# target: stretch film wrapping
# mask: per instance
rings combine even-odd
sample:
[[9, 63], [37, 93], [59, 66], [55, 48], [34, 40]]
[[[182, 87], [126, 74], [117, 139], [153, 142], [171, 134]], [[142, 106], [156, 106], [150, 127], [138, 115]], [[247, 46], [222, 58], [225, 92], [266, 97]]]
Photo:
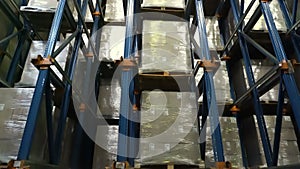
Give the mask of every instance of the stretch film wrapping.
[[104, 21], [109, 22], [123, 22], [125, 21], [124, 12], [123, 1], [121, 0], [110, 0], [106, 2], [105, 12]]
[[166, 0], [162, 1], [152, 0], [143, 0], [142, 7], [160, 7], [177, 8], [184, 9], [185, 7], [185, 0]]
[[24, 130], [31, 101], [34, 89], [6, 89], [2, 88], [4, 89], [0, 89], [0, 95], [1, 93], [0, 102], [0, 159], [0, 164], [1, 162], [5, 163], [12, 159], [16, 159], [19, 149], [21, 140]]
[[145, 20], [143, 23], [143, 30], [142, 57], [140, 71], [144, 73], [165, 72], [170, 72], [191, 73], [191, 61], [190, 40], [188, 28], [188, 23], [184, 22], [168, 21], [160, 21]]
[[140, 154], [139, 159], [136, 161], [142, 165], [161, 164], [171, 163], [174, 164], [197, 165], [200, 163], [200, 159], [198, 139], [198, 135], [196, 125], [197, 106], [194, 93], [184, 92], [143, 91], [142, 96], [141, 121], [140, 133], [141, 137], [139, 150]]

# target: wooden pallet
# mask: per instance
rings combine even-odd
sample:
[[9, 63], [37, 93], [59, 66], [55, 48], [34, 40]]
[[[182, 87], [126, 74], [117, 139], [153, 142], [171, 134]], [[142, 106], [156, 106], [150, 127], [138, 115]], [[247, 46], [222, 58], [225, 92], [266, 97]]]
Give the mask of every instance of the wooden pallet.
[[[160, 7], [142, 7], [141, 10], [143, 12], [159, 12], [163, 14], [166, 14], [167, 16], [172, 15], [182, 18], [184, 17], [184, 9], [176, 8]], [[159, 19], [157, 18], [151, 18], [151, 14], [150, 16], [147, 16], [146, 19]], [[174, 18], [176, 17], [167, 17], [170, 19]]]
[[137, 169], [199, 169], [200, 167], [196, 165], [186, 165], [170, 164], [163, 164], [159, 165], [143, 165], [139, 167], [134, 167]]
[[177, 73], [161, 72], [157, 72], [155, 73], [140, 73], [138, 77], [139, 83], [139, 87], [141, 91], [146, 90], [153, 90], [157, 89], [165, 91], [174, 91], [189, 92], [193, 91], [191, 86], [191, 81], [192, 81], [194, 77], [192, 74], [182, 73]]
[[0, 169], [30, 169], [30, 166], [26, 165], [25, 166], [25, 161], [18, 161], [12, 160], [6, 165], [0, 165]]

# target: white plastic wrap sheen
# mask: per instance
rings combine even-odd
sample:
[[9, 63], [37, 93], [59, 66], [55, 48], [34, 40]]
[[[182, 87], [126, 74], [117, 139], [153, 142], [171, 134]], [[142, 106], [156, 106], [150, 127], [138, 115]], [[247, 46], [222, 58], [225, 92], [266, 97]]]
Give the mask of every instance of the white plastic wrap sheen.
[[157, 164], [164, 164], [169, 163], [176, 164], [197, 165], [200, 163], [200, 159], [198, 139], [198, 135], [196, 125], [197, 103], [196, 105], [195, 93], [183, 92], [173, 92], [151, 91], [144, 91], [142, 94], [141, 121], [141, 126], [140, 130], [141, 140], [139, 149], [140, 155], [137, 161], [140, 165]]
[[191, 63], [190, 40], [188, 32], [188, 23], [184, 22], [166, 21], [155, 21], [145, 20], [143, 23], [143, 32], [142, 55], [142, 60], [140, 70], [142, 72], [177, 72], [190, 73], [192, 70]]
[[178, 8], [182, 9], [185, 8], [185, 0], [165, 0], [161, 1], [155, 0], [143, 0], [142, 7], [163, 7], [167, 8], [165, 7], [172, 8]]
[[[29, 0], [28, 4], [25, 6], [21, 6], [20, 10], [26, 12], [46, 12], [53, 13], [56, 11], [57, 7], [59, 1], [55, 0]], [[78, 16], [77, 12], [75, 8], [73, 0], [68, 0], [67, 2], [70, 8], [70, 9], [73, 13], [73, 15], [76, 21], [78, 21], [77, 15]], [[91, 22], [93, 21], [92, 14], [87, 10], [85, 21], [87, 22]], [[93, 0], [94, 5], [95, 3], [97, 1]]]
[[20, 144], [27, 118], [29, 107], [31, 103], [31, 99], [34, 91], [34, 89], [7, 89], [2, 88], [4, 89], [0, 89], [0, 95], [1, 93], [0, 102], [0, 158], [0, 162], [7, 162], [12, 159], [16, 159], [19, 149]]

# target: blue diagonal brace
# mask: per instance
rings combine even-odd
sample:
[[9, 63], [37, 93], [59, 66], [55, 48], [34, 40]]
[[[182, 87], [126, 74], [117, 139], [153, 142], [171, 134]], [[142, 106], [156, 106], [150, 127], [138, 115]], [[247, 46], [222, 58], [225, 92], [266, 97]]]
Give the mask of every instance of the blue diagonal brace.
[[[60, 162], [62, 147], [62, 142], [64, 134], [68, 110], [71, 97], [71, 84], [70, 84], [66, 82], [64, 93], [61, 106], [61, 110], [57, 129], [56, 133], [55, 142], [54, 147], [55, 145], [56, 157], [53, 163], [57, 164]], [[78, 22], [78, 27], [80, 31], [77, 35], [75, 40], [74, 47], [70, 61], [67, 76], [68, 76], [70, 80], [72, 80], [74, 75], [75, 65], [76, 65], [79, 51], [82, 40], [83, 29], [82, 25], [85, 18], [81, 18]], [[87, 10], [88, 0], [84, 0], [81, 8], [82, 16], [85, 16]]]
[[[265, 2], [260, 2], [262, 7], [262, 11], [267, 25], [269, 34], [275, 53], [276, 56], [279, 61], [279, 62], [286, 61], [287, 59], [281, 40], [278, 32], [276, 28], [272, 14], [270, 10], [270, 8], [269, 3]], [[297, 127], [300, 128], [300, 113], [299, 115], [300, 109], [300, 96], [298, 88], [296, 83], [295, 78], [293, 73], [283, 73], [282, 76], [285, 88], [290, 99], [290, 102], [293, 110], [293, 114], [294, 114]]]
[[[262, 107], [260, 103], [259, 96], [257, 89], [257, 88], [252, 89], [252, 94], [255, 111], [260, 134], [261, 136], [263, 147], [264, 152], [266, 160], [268, 166], [270, 166], [273, 164], [272, 159], [272, 152], [268, 134], [267, 131], [265, 121], [263, 115], [263, 111]], [[238, 34], [239, 42], [243, 58], [245, 63], [245, 67], [247, 75], [249, 86], [253, 86], [255, 83], [255, 81], [253, 73], [248, 49], [247, 44], [244, 38], [241, 34], [242, 33], [242, 29], [240, 26]], [[232, 0], [231, 1], [231, 9], [232, 7], [235, 22], [238, 23], [240, 18], [236, 1]]]
[[[37, 82], [30, 108], [22, 139], [18, 155], [18, 159], [20, 160], [24, 160], [28, 159], [31, 147], [34, 132], [36, 124], [37, 118], [40, 108], [41, 102], [46, 84], [49, 72], [49, 68], [44, 70], [40, 70], [39, 73]], [[64, 10], [64, 5], [65, 7], [66, 0], [60, 0], [58, 4], [56, 12], [54, 16], [54, 17], [50, 31], [44, 55], [45, 58], [52, 55], [56, 42], [57, 37], [59, 34], [59, 30], [61, 23]]]
[[[221, 132], [219, 122], [219, 114], [217, 106], [215, 91], [213, 79], [213, 72], [209, 72], [205, 69], [204, 77], [205, 85], [206, 99], [207, 107], [209, 111], [210, 122], [211, 126], [212, 139], [214, 155], [214, 158], [216, 162], [223, 162], [226, 160], [224, 159], [223, 146]], [[199, 40], [201, 48], [203, 49], [201, 51], [197, 51], [201, 59], [206, 60], [212, 60], [209, 49], [207, 37], [206, 32], [206, 27], [202, 0], [195, 0], [196, 10], [198, 31], [200, 40]]]

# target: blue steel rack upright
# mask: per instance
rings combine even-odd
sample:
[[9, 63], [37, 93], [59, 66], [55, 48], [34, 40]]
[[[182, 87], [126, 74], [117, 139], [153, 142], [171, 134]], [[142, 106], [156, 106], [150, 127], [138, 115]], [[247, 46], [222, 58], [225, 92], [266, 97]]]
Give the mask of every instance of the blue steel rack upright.
[[[132, 134], [138, 129], [135, 126], [137, 125], [130, 121], [133, 117], [134, 113], [128, 96], [133, 93], [134, 86], [132, 88], [133, 71], [135, 71], [136, 67], [135, 63], [132, 63], [132, 56], [135, 51], [134, 44], [138, 44], [138, 40], [137, 36], [133, 36], [137, 29], [137, 18], [135, 18], [136, 11], [139, 11], [140, 6], [139, 1], [128, 0], [127, 6], [126, 35], [124, 57], [125, 61], [123, 61], [125, 67], [126, 67], [122, 73], [122, 77], [121, 82], [122, 90], [120, 112], [118, 151], [118, 157], [117, 161], [120, 162], [128, 161], [132, 167], [134, 164], [134, 158], [136, 154], [135, 150], [139, 143], [131, 142], [126, 136], [137, 138], [137, 135]], [[225, 161], [223, 151], [221, 132], [219, 124], [219, 115], [216, 98], [213, 79], [215, 68], [217, 68], [217, 63], [214, 63], [214, 59], [210, 55], [206, 33], [203, 3], [201, 0], [195, 0], [194, 2], [190, 1], [186, 3], [187, 7], [185, 16], [188, 17], [187, 20], [189, 22], [189, 16], [192, 10], [194, 11], [196, 25], [197, 25], [201, 44], [204, 49], [196, 51], [199, 55], [202, 61], [198, 63], [197, 68], [201, 65], [204, 69], [203, 81], [200, 82], [205, 84], [200, 93], [204, 93], [205, 107], [206, 112], [202, 112], [202, 117], [206, 114], [210, 116], [213, 142], [214, 159], [217, 166], [225, 166]], [[192, 24], [190, 29], [194, 28]], [[193, 55], [191, 60], [194, 61]], [[215, 66], [211, 67], [210, 63]], [[196, 89], [196, 86], [191, 87]], [[202, 129], [206, 131], [206, 128]], [[161, 12], [166, 12], [162, 10]], [[134, 117], [135, 119], [139, 117]]]
[[[299, 125], [300, 119], [299, 115], [300, 107], [299, 83], [297, 84], [296, 72], [297, 68], [292, 65], [289, 59], [296, 59], [296, 63], [299, 62], [299, 44], [297, 47], [297, 42], [299, 39], [292, 28], [292, 23], [297, 24], [295, 20], [298, 0], [294, 1], [293, 15], [291, 20], [284, 2], [279, 0], [280, 6], [285, 18], [287, 27], [289, 30], [285, 33], [279, 32], [276, 27], [274, 21], [269, 5], [271, 1], [260, 1], [258, 6], [246, 25], [244, 23], [246, 15], [248, 14], [255, 1], [252, 0], [249, 6], [244, 10], [245, 1], [238, 2], [234, 0], [228, 0], [219, 6], [217, 13], [221, 35], [224, 46], [220, 56], [226, 61], [228, 74], [232, 93], [234, 100], [234, 106], [232, 110], [236, 113], [238, 128], [239, 128], [240, 140], [242, 149], [243, 161], [245, 167], [257, 166], [260, 162], [258, 144], [259, 141], [255, 129], [254, 121], [249, 106], [241, 104], [252, 100], [262, 142], [267, 166], [277, 166], [280, 138], [284, 99], [286, 92], [293, 111], [291, 116], [295, 118], [294, 128], [296, 133], [299, 133]], [[265, 123], [263, 109], [259, 97], [275, 86], [277, 84], [279, 84], [279, 92], [276, 116], [276, 123], [273, 149], [272, 149]], [[271, 60], [274, 64], [273, 68], [258, 80], [254, 79], [251, 63], [251, 59], [255, 58], [256, 52]], [[273, 46], [273, 52], [271, 53], [262, 45], [267, 46], [259, 38], [251, 37], [250, 33], [252, 28], [263, 14], [267, 29], [271, 43], [269, 46]], [[288, 41], [278, 34], [291, 34], [291, 38], [293, 46], [291, 50], [295, 50], [295, 55], [287, 58], [286, 51], [282, 43], [282, 40]], [[231, 7], [235, 28], [231, 36], [229, 33], [229, 28], [228, 24], [230, 20], [228, 16], [228, 12]], [[244, 60], [245, 68], [242, 67], [242, 63], [236, 53], [234, 54], [237, 44]], [[248, 90], [244, 80], [243, 69], [245, 69], [250, 87]], [[250, 51], [250, 45], [255, 48]], [[252, 36], [256, 35], [253, 32]]]
[[[89, 9], [93, 14], [94, 25], [92, 30], [92, 34], [96, 32], [102, 24], [99, 24], [99, 17], [102, 17], [99, 12], [100, 7], [97, 0], [96, 7], [91, 0], [83, 0], [83, 2], [74, 0], [75, 8], [78, 14], [78, 19], [77, 23], [71, 23], [69, 24], [78, 26], [70, 28], [73, 32], [69, 37], [65, 39], [61, 45], [55, 50], [54, 49], [60, 33], [63, 33], [61, 27], [63, 18], [70, 22], [76, 21], [70, 13], [69, 7], [66, 0], [60, 0], [58, 4], [52, 23], [45, 51], [42, 57], [38, 57], [35, 61], [35, 65], [39, 70], [38, 80], [37, 81], [24, 132], [19, 151], [18, 160], [28, 160], [30, 153], [34, 133], [38, 115], [41, 109], [42, 104], [41, 103], [44, 97], [46, 101], [45, 107], [47, 116], [47, 131], [49, 155], [49, 164], [59, 165], [61, 162], [61, 151], [67, 115], [70, 104], [72, 83], [74, 71], [80, 48], [81, 48], [85, 57], [89, 60], [92, 58], [97, 56], [93, 43], [89, 43], [87, 47], [83, 40], [83, 34], [85, 34], [90, 40], [91, 34], [85, 20], [87, 9]], [[52, 98], [51, 85], [64, 88], [64, 92], [62, 100], [57, 130], [54, 133], [53, 118], [53, 102]], [[55, 58], [59, 53], [71, 43], [74, 38], [75, 40], [72, 49], [70, 61], [67, 70], [62, 69]], [[63, 77], [63, 80], [59, 79], [57, 75], [51, 70], [51, 65], [54, 65], [59, 71]], [[74, 154], [72, 168], [78, 168], [78, 157]], [[77, 146], [72, 153], [79, 154], [80, 149]], [[80, 137], [83, 129], [76, 129], [76, 130]], [[92, 164], [83, 164], [87, 167]], [[89, 147], [91, 153], [93, 147]], [[91, 156], [86, 155], [89, 159]]]
[[[195, 0], [195, 12], [196, 26], [197, 26], [200, 40], [199, 41], [200, 48], [194, 52], [198, 53], [199, 57], [201, 61], [197, 63], [196, 67], [198, 67], [198, 64], [203, 64], [202, 66], [204, 69], [204, 74], [200, 82], [204, 83], [203, 86], [203, 91], [198, 92], [203, 94], [203, 109], [198, 111], [202, 111], [201, 116], [202, 114], [201, 130], [198, 131], [206, 132], [205, 123], [208, 115], [210, 119], [210, 127], [212, 135], [212, 144], [214, 155], [214, 159], [216, 163], [216, 166], [224, 166], [225, 161], [223, 149], [222, 139], [220, 126], [219, 119], [219, 112], [217, 104], [213, 76], [214, 76], [214, 72], [218, 68], [218, 64], [215, 59], [211, 56], [208, 43], [204, 12], [203, 1], [201, 0]], [[201, 144], [201, 155], [204, 156], [205, 152], [205, 141], [204, 144]]]
[[[8, 0], [10, 1], [0, 1], [0, 8], [2, 16], [3, 26], [2, 32], [7, 28], [6, 37], [0, 40], [0, 46], [1, 54], [0, 63], [2, 64], [5, 57], [9, 57], [11, 60], [8, 70], [2, 70], [3, 71], [7, 71], [6, 77], [1, 77], [0, 82], [0, 86], [9, 87], [13, 87], [15, 83], [19, 80], [23, 70], [28, 52], [31, 44], [31, 41], [34, 36], [29, 31], [32, 30], [26, 22], [26, 19], [25, 21], [20, 18], [22, 18], [19, 10], [19, 6], [27, 3], [25, 0], [20, 2], [18, 5], [15, 1]], [[17, 41], [17, 45], [14, 51], [7, 51], [8, 46], [11, 45], [14, 40]]]
[[[136, 65], [133, 60], [133, 55], [135, 51], [134, 45], [137, 41], [135, 34], [137, 25], [136, 22], [136, 18], [135, 14], [139, 5], [139, 0], [134, 1], [132, 0], [123, 1], [125, 7], [124, 11], [126, 14], [126, 29], [125, 38], [124, 59], [121, 64], [122, 68], [121, 79], [121, 96], [120, 109], [119, 126], [118, 149], [117, 153], [118, 153], [117, 161], [122, 162], [127, 161], [132, 167], [134, 164], [134, 158], [137, 154], [136, 150], [137, 144], [134, 140], [129, 138], [139, 138], [136, 134], [136, 130], [137, 130], [135, 122], [132, 120], [136, 118], [134, 116], [139, 113], [133, 113], [133, 108], [131, 102], [133, 100], [135, 100], [133, 95], [134, 91], [134, 77], [136, 69]], [[133, 99], [129, 99], [130, 94]]]
[[[205, 15], [215, 15], [215, 9], [218, 20], [221, 37], [224, 47], [219, 56], [225, 61], [229, 78], [231, 95], [234, 101], [232, 111], [236, 116], [244, 167], [255, 167], [262, 164], [261, 153], [259, 147], [260, 137], [263, 147], [264, 157], [268, 167], [278, 165], [278, 161], [280, 145], [280, 137], [285, 105], [290, 105], [292, 109], [290, 115], [292, 119], [295, 131], [298, 135], [298, 146], [300, 150], [300, 77], [299, 61], [300, 63], [299, 26], [300, 22], [297, 18], [298, 8], [298, 0], [294, 0], [290, 12], [285, 1], [278, 0], [288, 30], [284, 32], [277, 30], [268, 0], [260, 0], [258, 6], [246, 24], [244, 20], [253, 7], [256, 0], [252, 0], [249, 6], [245, 9], [245, 1], [227, 0], [215, 0], [211, 3], [201, 0], [186, 0], [185, 18], [189, 23], [190, 15], [194, 14], [193, 23], [197, 27], [190, 27], [192, 37], [191, 44], [195, 49], [192, 56], [193, 68], [196, 75], [200, 67], [204, 67], [204, 73], [197, 87], [203, 96], [203, 107], [198, 113], [202, 120], [198, 119], [199, 132], [206, 130], [204, 123], [209, 116], [212, 132], [212, 142], [215, 162], [219, 166], [224, 166], [226, 158], [224, 156], [218, 109], [213, 78], [217, 65], [210, 53], [206, 34]], [[92, 42], [87, 46], [83, 40], [83, 36], [85, 33], [89, 40], [104, 23], [103, 16], [102, 0], [97, 0], [95, 7], [92, 0], [73, 0], [78, 16], [77, 23], [70, 12], [67, 0], [60, 0], [55, 13], [44, 54], [36, 60], [36, 65], [39, 69], [39, 74], [18, 156], [18, 160], [27, 160], [30, 154], [31, 146], [38, 116], [43, 105], [46, 110], [49, 157], [49, 163], [57, 165], [61, 164], [61, 155], [64, 132], [71, 100], [72, 82], [80, 48], [82, 49], [86, 60], [86, 74], [90, 74], [94, 60], [98, 60], [99, 46], [97, 38], [95, 47]], [[138, 99], [134, 93], [136, 87], [133, 79], [139, 63], [135, 63], [133, 56], [140, 48], [140, 33], [137, 36], [139, 20], [135, 16], [140, 10], [141, 0], [123, 0], [126, 29], [125, 49], [122, 63], [121, 92], [118, 150], [117, 161], [121, 162], [128, 161], [130, 165], [134, 167], [134, 158], [137, 154], [138, 144], [135, 139], [128, 139], [140, 137], [137, 132], [139, 124], [132, 121], [139, 118], [139, 113], [134, 113], [136, 107], [132, 107]], [[22, 59], [26, 57], [33, 35], [29, 34], [30, 29], [36, 32], [27, 19], [23, 16], [24, 24], [20, 20], [20, 11], [13, 11], [9, 3], [15, 6], [12, 1], [4, 1], [0, 2], [0, 8], [12, 22], [17, 31], [11, 30], [5, 38], [0, 41], [0, 46], [4, 52], [10, 40], [17, 37], [19, 41], [13, 55], [6, 79], [1, 81], [3, 86], [12, 87], [15, 81], [14, 77], [19, 63], [22, 68]], [[279, 90], [276, 111], [276, 120], [274, 142], [272, 148], [264, 117], [264, 111], [260, 97], [279, 83]], [[264, 76], [259, 79], [254, 78], [251, 60], [255, 58], [257, 54], [263, 59], [267, 58], [273, 62], [272, 68]], [[60, 115], [56, 132], [54, 132], [53, 115], [52, 86], [64, 89]], [[76, 149], [83, 142], [82, 137], [84, 133], [82, 128], [78, 122], [75, 129], [76, 134], [72, 156], [72, 168], [80, 168], [77, 164], [80, 158], [80, 149]], [[261, 16], [263, 16], [268, 29], [264, 34], [269, 36], [269, 44], [264, 44], [251, 30]], [[74, 40], [68, 70], [61, 68], [55, 58], [60, 52]], [[55, 50], [55, 46], [61, 33], [66, 33], [62, 28], [64, 18], [70, 23], [72, 34]], [[94, 14], [92, 28], [84, 21], [88, 9]], [[89, 83], [85, 83], [82, 87], [82, 91], [85, 95], [87, 101]], [[62, 80], [52, 71], [51, 66], [55, 66], [63, 76]], [[193, 38], [195, 33], [199, 34], [200, 49]], [[205, 156], [205, 142], [200, 145], [201, 156]], [[79, 105], [82, 115], [86, 112], [85, 102]], [[257, 133], [253, 113], [253, 111], [257, 119], [260, 136]], [[230, 35], [229, 24], [233, 20], [235, 27]], [[90, 76], [84, 76], [84, 82], [93, 82]], [[93, 150], [90, 146], [88, 150], [89, 156], [85, 157], [90, 158]], [[245, 70], [249, 87], [247, 88], [244, 75]], [[231, 9], [234, 18], [227, 16]], [[290, 47], [282, 44], [289, 41]], [[41, 104], [44, 98], [47, 104]], [[289, 103], [284, 103], [287, 97]], [[80, 121], [85, 116], [79, 116]], [[199, 63], [194, 61], [200, 59]], [[26, 0], [22, 3], [26, 5]]]

